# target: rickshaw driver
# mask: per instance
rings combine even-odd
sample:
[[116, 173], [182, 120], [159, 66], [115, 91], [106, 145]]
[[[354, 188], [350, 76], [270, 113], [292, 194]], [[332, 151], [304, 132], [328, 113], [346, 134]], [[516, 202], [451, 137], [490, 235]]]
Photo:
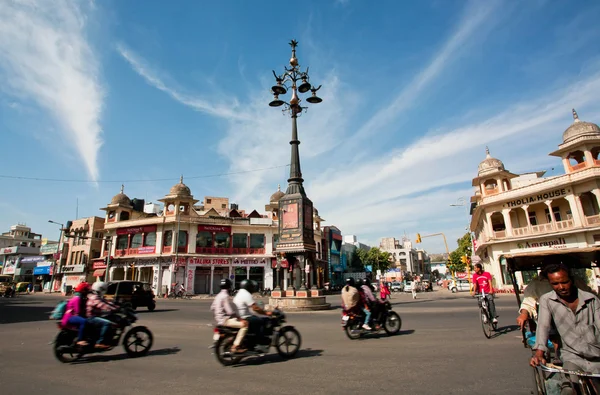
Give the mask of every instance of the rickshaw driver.
[[[546, 268], [548, 279], [553, 291], [542, 296], [539, 301], [538, 327], [536, 341], [534, 346], [535, 354], [530, 361], [530, 365], [534, 367], [546, 363], [545, 356], [550, 328], [553, 321], [562, 341], [562, 352], [563, 366], [565, 370], [580, 371], [591, 373], [600, 373], [600, 299], [591, 293], [576, 288], [567, 267], [561, 264], [559, 265], [551, 265]], [[600, 389], [598, 383], [594, 381], [595, 389]], [[569, 389], [570, 385], [566, 388], [563, 383], [563, 389]]]

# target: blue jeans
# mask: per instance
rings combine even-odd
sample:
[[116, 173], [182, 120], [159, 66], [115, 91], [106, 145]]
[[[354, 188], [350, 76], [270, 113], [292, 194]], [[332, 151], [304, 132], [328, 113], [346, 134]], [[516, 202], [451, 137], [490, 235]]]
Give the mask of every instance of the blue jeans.
[[371, 311], [365, 308], [363, 308], [363, 312], [365, 313], [365, 320], [364, 324], [368, 324], [370, 321], [371, 315]]
[[88, 322], [93, 325], [101, 327], [100, 328], [100, 335], [96, 343], [97, 344], [104, 344], [104, 341], [105, 335], [109, 327], [112, 323], [112, 322], [106, 319], [99, 317], [93, 317], [88, 319]]
[[77, 316], [71, 316], [68, 320], [67, 324], [69, 325], [73, 325], [78, 327], [78, 341], [82, 341], [83, 339], [84, 331], [87, 320], [85, 318]]

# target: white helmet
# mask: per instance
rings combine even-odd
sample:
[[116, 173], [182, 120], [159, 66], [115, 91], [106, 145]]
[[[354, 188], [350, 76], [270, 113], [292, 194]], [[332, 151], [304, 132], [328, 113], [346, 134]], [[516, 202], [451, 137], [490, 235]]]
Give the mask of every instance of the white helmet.
[[102, 281], [93, 283], [92, 288], [93, 291], [101, 295], [102, 295], [106, 292], [108, 288], [108, 284], [105, 282], [100, 282]]

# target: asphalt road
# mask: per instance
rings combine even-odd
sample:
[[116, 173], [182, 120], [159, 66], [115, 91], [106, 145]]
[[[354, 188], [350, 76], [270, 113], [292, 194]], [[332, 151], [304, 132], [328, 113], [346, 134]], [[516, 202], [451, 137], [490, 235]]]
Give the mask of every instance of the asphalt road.
[[[274, 352], [260, 359], [249, 360], [236, 367], [222, 367], [208, 348], [212, 341], [210, 300], [159, 300], [156, 312], [140, 311], [138, 324], [148, 326], [154, 334], [154, 348], [147, 357], [128, 359], [122, 348], [86, 357], [77, 364], [62, 364], [54, 358], [50, 344], [57, 332], [54, 322], [48, 320], [48, 314], [60, 298], [47, 295], [27, 295], [12, 299], [0, 299], [0, 393], [5, 394], [147, 394], [263, 394], [272, 392], [288, 394], [354, 394], [383, 393], [418, 394], [529, 394], [531, 380], [528, 365], [529, 352], [522, 346], [515, 326], [516, 306], [514, 295], [502, 295], [495, 301], [500, 315], [499, 333], [491, 339], [486, 339], [481, 330], [476, 302], [463, 293], [455, 295], [442, 290], [420, 295], [414, 302], [408, 294], [394, 295], [393, 304], [403, 321], [401, 334], [393, 337], [382, 336], [350, 341], [341, 329], [339, 309], [320, 312], [288, 313], [288, 322], [299, 330], [302, 336], [302, 349], [295, 359], [284, 361]], [[329, 297], [332, 303], [337, 306], [339, 297]]]

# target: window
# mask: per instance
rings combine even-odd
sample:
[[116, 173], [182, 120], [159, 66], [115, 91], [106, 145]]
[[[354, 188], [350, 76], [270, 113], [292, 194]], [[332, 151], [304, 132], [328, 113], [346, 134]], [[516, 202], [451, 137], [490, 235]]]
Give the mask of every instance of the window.
[[156, 232], [150, 232], [146, 234], [144, 240], [144, 246], [156, 246]]
[[204, 248], [208, 248], [212, 247], [212, 233], [207, 231], [199, 231], [196, 237], [196, 247]]
[[116, 215], [116, 212], [114, 211], [110, 211], [108, 214], [108, 218], [110, 219], [114, 219]]
[[537, 221], [536, 214], [535, 212], [528, 212], [530, 223], [532, 225], [537, 225]]
[[221, 232], [219, 232], [215, 234], [215, 247], [220, 248], [229, 248], [230, 246], [230, 235], [227, 233]]
[[235, 233], [233, 235], [233, 248], [247, 248], [247, 234], [243, 234]]
[[227, 207], [227, 205], [226, 204], [222, 204], [222, 209], [226, 209]]
[[124, 212], [126, 211], [122, 212], [121, 211], [120, 220], [129, 220], [130, 217], [129, 212]]
[[128, 235], [121, 235], [117, 237], [117, 244], [116, 249], [119, 250], [127, 249], [128, 247]]
[[143, 234], [141, 233], [137, 233], [132, 236], [131, 243], [131, 247], [129, 248], [138, 248], [142, 246], [143, 242]]
[[264, 248], [265, 242], [265, 238], [263, 234], [250, 234], [250, 248]]
[[211, 204], [211, 199], [206, 199], [206, 204]]
[[178, 244], [179, 247], [183, 247], [187, 246], [188, 242], [187, 241], [187, 231], [179, 231]]
[[163, 235], [163, 246], [171, 246], [172, 244], [173, 232], [170, 230], [166, 231], [165, 231]]
[[[552, 209], [555, 221], [561, 221], [561, 217], [560, 208], [558, 207], [553, 207]], [[548, 223], [552, 222], [552, 216], [551, 218], [549, 209], [545, 209], [545, 213], [548, 221]]]

